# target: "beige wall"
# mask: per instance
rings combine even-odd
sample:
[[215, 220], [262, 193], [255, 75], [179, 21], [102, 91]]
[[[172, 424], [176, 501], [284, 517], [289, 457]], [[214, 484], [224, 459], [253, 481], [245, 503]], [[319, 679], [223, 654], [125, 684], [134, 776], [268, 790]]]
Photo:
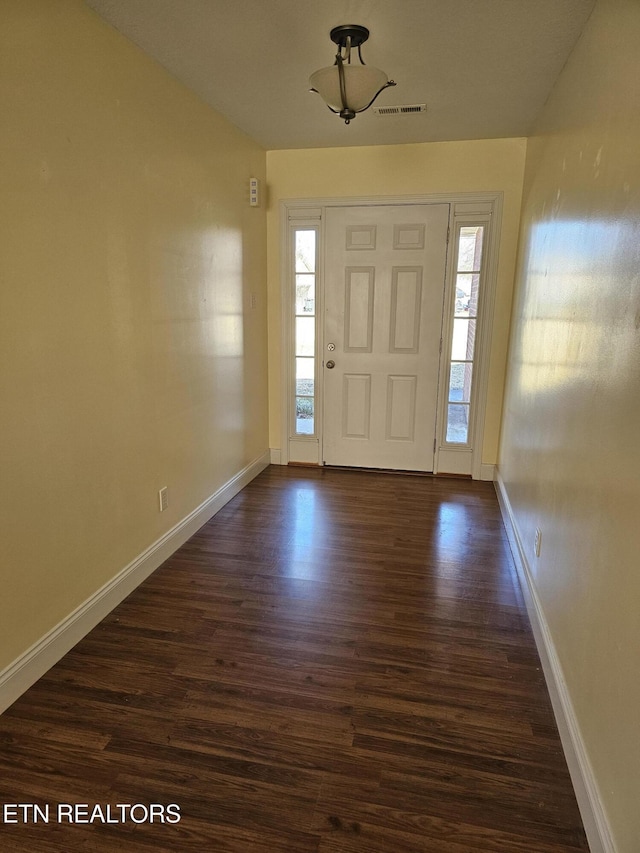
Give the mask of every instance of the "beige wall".
[[[544, 111], [529, 149], [523, 217], [522, 247], [500, 465], [544, 611], [600, 791], [613, 828], [619, 853], [636, 853], [640, 848], [640, 449], [640, 55], [640, 4], [635, 0], [600, 0]], [[537, 560], [532, 552], [536, 526], [542, 529], [542, 550]]]
[[281, 384], [280, 217], [279, 202], [284, 199], [390, 196], [490, 191], [504, 192], [504, 204], [487, 411], [482, 462], [493, 465], [497, 460], [502, 398], [526, 144], [524, 138], [476, 141], [327, 149], [272, 151], [266, 156], [269, 190], [268, 233], [270, 447], [281, 447]]
[[[267, 449], [266, 346], [266, 213], [247, 207], [249, 176], [265, 179], [265, 153], [178, 84], [169, 75], [76, 0], [31, 0], [0, 4], [0, 196], [0, 588], [0, 671], [228, 480]], [[169, 511], [159, 514], [157, 490], [169, 486]], [[257, 307], [251, 311], [251, 292], [256, 293]]]

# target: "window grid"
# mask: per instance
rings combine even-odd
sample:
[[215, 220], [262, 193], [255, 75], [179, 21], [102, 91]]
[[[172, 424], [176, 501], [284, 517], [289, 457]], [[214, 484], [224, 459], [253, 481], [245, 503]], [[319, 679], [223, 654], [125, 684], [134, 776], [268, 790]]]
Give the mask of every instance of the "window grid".
[[315, 356], [316, 322], [317, 248], [317, 233], [315, 229], [305, 228], [295, 228], [293, 234], [293, 243], [295, 278], [294, 284], [295, 292], [294, 317], [295, 331], [295, 371], [294, 420], [296, 436], [315, 436], [315, 381], [316, 361]]
[[457, 445], [468, 445], [471, 408], [471, 398], [478, 310], [478, 300], [482, 266], [484, 225], [466, 225], [459, 228], [457, 245], [453, 321], [448, 387], [446, 443]]

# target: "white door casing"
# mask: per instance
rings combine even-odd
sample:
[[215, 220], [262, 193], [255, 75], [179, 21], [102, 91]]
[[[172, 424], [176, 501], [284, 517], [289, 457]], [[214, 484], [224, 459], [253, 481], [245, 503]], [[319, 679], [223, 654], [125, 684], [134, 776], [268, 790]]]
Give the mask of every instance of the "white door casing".
[[448, 227], [450, 208], [449, 204], [367, 205], [326, 209], [324, 266], [325, 274], [323, 364], [324, 395], [323, 416], [323, 460], [325, 464], [402, 470], [433, 471]]

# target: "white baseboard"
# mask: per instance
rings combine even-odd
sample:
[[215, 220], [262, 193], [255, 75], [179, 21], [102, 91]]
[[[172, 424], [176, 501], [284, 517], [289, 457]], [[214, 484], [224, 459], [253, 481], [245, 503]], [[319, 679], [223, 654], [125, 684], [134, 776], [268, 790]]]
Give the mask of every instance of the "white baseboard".
[[277, 448], [270, 448], [270, 460], [271, 464], [276, 465], [282, 465], [282, 454], [281, 449]]
[[480, 467], [480, 480], [485, 481], [494, 481], [496, 474], [496, 465], [490, 464], [482, 463]]
[[495, 483], [497, 495], [524, 597], [563, 747], [591, 853], [617, 853], [613, 836], [587, 752], [555, 647], [533, 579], [520, 534], [503, 479], [496, 467]]
[[5, 710], [121, 602], [245, 486], [270, 464], [270, 455], [268, 451], [247, 466], [186, 517], [140, 555], [11, 664], [0, 673], [0, 714]]

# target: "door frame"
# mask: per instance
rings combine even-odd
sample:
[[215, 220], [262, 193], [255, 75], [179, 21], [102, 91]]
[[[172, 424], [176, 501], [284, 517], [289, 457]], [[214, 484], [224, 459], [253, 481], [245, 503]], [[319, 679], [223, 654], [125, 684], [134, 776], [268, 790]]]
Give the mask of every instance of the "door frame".
[[[315, 435], [306, 437], [295, 434], [292, 402], [295, 396], [294, 355], [294, 294], [292, 286], [292, 233], [295, 228], [317, 227], [319, 243], [316, 294], [317, 333], [316, 338], [316, 366], [322, 363], [323, 353], [322, 347], [324, 314], [324, 274], [323, 267], [325, 210], [330, 207], [377, 206], [411, 206], [421, 204], [449, 203], [450, 207], [449, 236], [456, 235], [458, 225], [473, 222], [484, 224], [487, 229], [484, 246], [486, 253], [478, 315], [478, 345], [474, 369], [472, 417], [468, 444], [463, 447], [452, 446], [445, 441], [446, 421], [446, 401], [443, 395], [448, 383], [447, 373], [449, 362], [441, 346], [439, 372], [434, 473], [470, 473], [473, 479], [493, 479], [493, 466], [482, 465], [482, 452], [486, 414], [490, 355], [497, 280], [499, 245], [502, 218], [503, 192], [491, 192], [392, 196], [285, 199], [280, 201], [281, 345], [281, 464], [296, 462], [302, 464], [323, 465], [322, 434], [323, 370], [316, 368], [316, 401]], [[452, 241], [448, 239], [444, 306], [452, 304], [455, 285], [454, 254]], [[453, 320], [445, 314], [442, 323], [442, 340], [448, 340]]]

